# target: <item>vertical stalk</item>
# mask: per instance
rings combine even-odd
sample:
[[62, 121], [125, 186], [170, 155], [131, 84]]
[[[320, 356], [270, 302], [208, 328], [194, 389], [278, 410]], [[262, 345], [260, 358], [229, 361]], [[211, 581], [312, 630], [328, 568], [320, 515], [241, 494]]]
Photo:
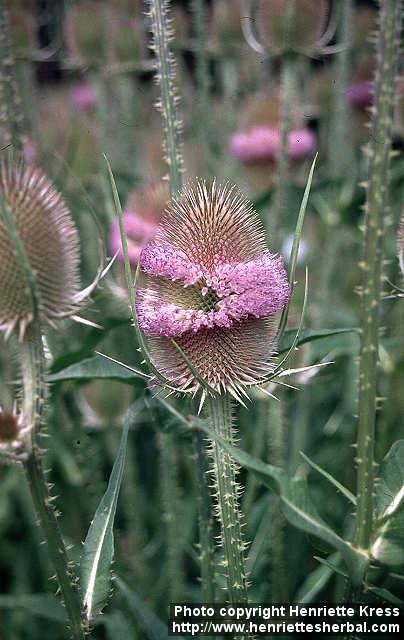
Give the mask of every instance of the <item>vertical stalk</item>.
[[[226, 572], [228, 596], [230, 603], [247, 603], [247, 584], [244, 554], [246, 545], [243, 540], [242, 531], [241, 515], [239, 509], [239, 489], [236, 479], [236, 466], [230, 455], [214, 440], [211, 447], [212, 471], [216, 493], [216, 513], [221, 529], [221, 541], [224, 553], [223, 566]], [[230, 443], [234, 444], [231, 404], [231, 400], [228, 395], [209, 397], [208, 402], [209, 417], [213, 430], [217, 434]]]
[[16, 151], [21, 151], [22, 147], [22, 107], [16, 81], [14, 74], [15, 70], [15, 66], [11, 48], [8, 25], [7, 4], [6, 0], [0, 0], [0, 124], [3, 125], [5, 132], [1, 141], [2, 145], [11, 145]]
[[166, 572], [168, 580], [168, 602], [177, 602], [183, 595], [184, 576], [183, 565], [183, 550], [181, 526], [181, 519], [179, 511], [181, 503], [178, 484], [178, 468], [177, 453], [171, 434], [158, 431], [157, 435], [160, 457], [160, 482], [163, 510], [163, 516], [166, 532], [166, 539], [167, 567]]
[[27, 329], [23, 340], [20, 345], [20, 353], [23, 382], [23, 394], [22, 411], [24, 418], [31, 427], [31, 444], [27, 459], [24, 462], [24, 468], [31, 493], [37, 517], [46, 541], [50, 557], [54, 567], [69, 621], [71, 634], [74, 640], [84, 640], [85, 630], [81, 617], [81, 606], [77, 586], [77, 579], [69, 562], [66, 550], [58, 524], [56, 514], [45, 478], [40, 455], [40, 450], [37, 442], [45, 398], [45, 384], [44, 380], [45, 362], [40, 328], [35, 321]]
[[214, 548], [212, 543], [213, 537], [213, 529], [214, 525], [212, 515], [212, 504], [208, 482], [208, 463], [203, 440], [204, 436], [199, 432], [195, 432], [193, 436], [195, 453], [196, 451], [197, 472], [199, 523], [199, 535], [202, 589], [202, 597], [204, 602], [211, 603], [215, 601], [215, 571]]
[[212, 173], [212, 156], [211, 152], [212, 136], [212, 129], [210, 125], [209, 110], [209, 94], [210, 88], [209, 69], [206, 45], [207, 38], [206, 21], [206, 5], [204, 0], [192, 0], [190, 7], [192, 12], [194, 33], [195, 49], [195, 72], [197, 84], [198, 98], [196, 106], [196, 126], [199, 145], [202, 153], [203, 161], [203, 165], [209, 173]]
[[333, 90], [333, 110], [331, 122], [332, 128], [328, 135], [329, 143], [329, 148], [330, 168], [333, 176], [340, 176], [344, 172], [352, 170], [352, 146], [348, 134], [348, 130], [349, 120], [347, 106], [344, 94], [344, 90], [348, 83], [348, 77], [350, 58], [351, 34], [353, 13], [352, 6], [352, 0], [345, 0], [341, 5], [341, 12], [339, 34], [339, 40], [342, 45], [342, 50], [336, 55], [335, 66], [335, 80]]
[[164, 137], [163, 148], [169, 171], [169, 178], [170, 190], [172, 195], [181, 188], [181, 174], [183, 170], [183, 166], [181, 132], [182, 124], [177, 111], [179, 97], [175, 82], [175, 60], [169, 44], [174, 35], [169, 17], [170, 0], [149, 0], [149, 14], [152, 30], [152, 42], [150, 47], [155, 54], [156, 81], [160, 88], [160, 98], [155, 105], [161, 113]]
[[294, 91], [295, 61], [292, 54], [286, 54], [282, 57], [281, 64], [281, 101], [280, 124], [280, 133], [281, 141], [278, 159], [278, 185], [275, 204], [276, 208], [275, 218], [271, 223], [271, 233], [273, 237], [276, 233], [276, 243], [278, 243], [280, 238], [280, 228], [282, 225], [287, 205], [287, 187], [289, 167], [288, 152], [288, 140], [291, 127], [291, 109], [294, 97]]
[[368, 152], [369, 156], [369, 177], [367, 188], [366, 208], [364, 232], [364, 254], [360, 266], [363, 272], [363, 284], [361, 292], [361, 339], [359, 381], [359, 410], [357, 444], [357, 461], [358, 465], [357, 488], [358, 505], [356, 523], [355, 542], [359, 547], [367, 549], [372, 535], [373, 515], [375, 419], [379, 331], [379, 314], [384, 242], [384, 222], [388, 201], [388, 174], [391, 145], [392, 112], [402, 13], [402, 0], [385, 0], [381, 4], [375, 84], [375, 98], [373, 112], [371, 141]]
[[[288, 602], [288, 574], [286, 566], [285, 539], [285, 519], [281, 511], [281, 502], [279, 496], [272, 494], [268, 518], [272, 524], [271, 529], [271, 534], [269, 540], [270, 562], [270, 579], [271, 591], [270, 596], [272, 602]], [[270, 464], [283, 468], [284, 464], [284, 428], [282, 410], [280, 403], [276, 403], [269, 398], [261, 400], [266, 406], [269, 457]]]

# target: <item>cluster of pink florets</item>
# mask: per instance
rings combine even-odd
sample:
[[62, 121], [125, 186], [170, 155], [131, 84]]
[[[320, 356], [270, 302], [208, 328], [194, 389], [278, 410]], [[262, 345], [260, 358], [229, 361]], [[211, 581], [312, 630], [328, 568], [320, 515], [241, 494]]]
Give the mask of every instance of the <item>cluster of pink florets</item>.
[[160, 299], [152, 289], [139, 289], [137, 309], [140, 327], [147, 336], [161, 336], [175, 338], [189, 331], [196, 332], [203, 328], [223, 327], [228, 328], [249, 317], [261, 318], [277, 312], [286, 304], [290, 291], [282, 259], [274, 257], [268, 252], [245, 262], [214, 264], [209, 270], [189, 260], [183, 252], [169, 243], [153, 240], [142, 252], [140, 263], [143, 272], [150, 276], [159, 277], [178, 282], [184, 288], [184, 301], [187, 300], [186, 289], [192, 286], [196, 289], [190, 299], [203, 307], [204, 300], [209, 294], [213, 294], [217, 300], [212, 309], [206, 310], [202, 308], [186, 308]]
[[[276, 160], [279, 154], [281, 146], [281, 134], [279, 128], [266, 126], [255, 126], [248, 131], [235, 133], [230, 140], [230, 151], [235, 158], [246, 163], [262, 163]], [[303, 158], [312, 152], [316, 147], [316, 136], [311, 130], [304, 128], [290, 131], [288, 138], [288, 154], [291, 160], [298, 160]]]

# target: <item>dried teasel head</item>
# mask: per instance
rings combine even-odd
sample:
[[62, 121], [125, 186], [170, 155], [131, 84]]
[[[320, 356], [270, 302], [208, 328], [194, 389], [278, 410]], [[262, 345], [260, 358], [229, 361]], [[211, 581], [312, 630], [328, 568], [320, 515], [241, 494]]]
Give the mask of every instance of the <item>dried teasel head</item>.
[[18, 415], [15, 409], [12, 411], [5, 411], [0, 406], [0, 455], [16, 460], [22, 460], [29, 450], [30, 444], [27, 445], [27, 437], [32, 430], [26, 426], [22, 414]]
[[309, 54], [316, 50], [317, 45], [326, 28], [329, 10], [329, 0], [257, 0], [256, 13], [257, 27], [262, 42], [272, 53], [283, 54], [295, 52]]
[[[22, 339], [28, 324], [37, 316], [42, 324], [53, 324], [57, 319], [73, 315], [82, 299], [89, 293], [89, 289], [79, 293], [79, 237], [69, 211], [59, 193], [40, 169], [11, 159], [5, 159], [0, 164], [0, 328], [7, 336], [15, 330]], [[36, 299], [36, 306], [29, 286], [27, 268], [21, 262], [7, 220], [11, 223], [34, 280]]]
[[186, 187], [180, 195], [172, 201], [154, 239], [142, 250], [140, 261], [143, 280], [137, 292], [137, 315], [140, 328], [147, 338], [152, 362], [158, 371], [176, 387], [184, 391], [198, 391], [200, 384], [171, 339], [178, 344], [200, 376], [218, 394], [227, 391], [239, 399], [245, 387], [260, 383], [272, 369], [271, 359], [275, 346], [276, 324], [273, 316], [284, 307], [291, 293], [282, 260], [269, 252], [265, 243], [263, 228], [257, 215], [235, 186], [197, 182]]

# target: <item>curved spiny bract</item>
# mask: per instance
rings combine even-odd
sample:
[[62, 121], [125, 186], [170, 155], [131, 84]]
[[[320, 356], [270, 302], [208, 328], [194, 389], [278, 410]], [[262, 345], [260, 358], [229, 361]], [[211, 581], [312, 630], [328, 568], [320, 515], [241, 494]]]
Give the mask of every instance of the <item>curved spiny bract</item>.
[[[73, 314], [76, 309], [75, 296], [78, 291], [79, 279], [79, 241], [78, 234], [70, 214], [61, 196], [40, 169], [25, 165], [21, 160], [15, 163], [7, 160], [0, 163], [0, 196], [2, 200], [2, 206], [7, 208], [35, 279], [39, 318], [40, 323], [52, 323], [59, 318]], [[0, 329], [8, 335], [15, 329], [22, 337], [28, 324], [34, 319], [35, 311], [27, 282], [27, 275], [17, 255], [4, 221], [0, 216]]]

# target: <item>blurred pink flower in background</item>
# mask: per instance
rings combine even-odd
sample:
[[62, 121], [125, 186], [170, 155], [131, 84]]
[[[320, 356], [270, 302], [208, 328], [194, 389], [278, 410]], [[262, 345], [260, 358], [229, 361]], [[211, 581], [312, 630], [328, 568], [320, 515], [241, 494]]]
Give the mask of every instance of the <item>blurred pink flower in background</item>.
[[[257, 126], [252, 128], [247, 132], [240, 132], [232, 135], [229, 146], [230, 152], [234, 157], [242, 162], [249, 163], [262, 163], [275, 161], [279, 153], [281, 144], [281, 135], [278, 127]], [[289, 134], [288, 139], [288, 153], [291, 160], [298, 160], [303, 158], [315, 150], [317, 143], [315, 134], [311, 130], [304, 128], [292, 130]]]
[[[137, 188], [130, 193], [126, 206], [123, 213], [123, 221], [127, 237], [128, 253], [130, 263], [136, 265], [143, 247], [153, 238], [163, 214], [169, 198], [169, 192], [167, 183], [160, 180], [148, 182], [149, 183]], [[118, 253], [118, 259], [123, 260], [120, 232], [118, 219], [115, 219], [111, 227], [109, 234], [109, 249], [112, 254]]]
[[86, 111], [90, 111], [95, 108], [96, 102], [96, 93], [93, 87], [89, 84], [83, 82], [72, 87], [70, 95], [73, 106], [81, 110]]
[[361, 80], [356, 82], [355, 82], [348, 86], [345, 91], [345, 96], [346, 100], [350, 106], [355, 108], [362, 109], [372, 105], [373, 101], [373, 82], [370, 80]]
[[[152, 238], [157, 228], [157, 224], [143, 219], [136, 213], [131, 211], [124, 211], [123, 216], [124, 225], [127, 237], [128, 255], [131, 264], [137, 264], [142, 249]], [[118, 252], [118, 257], [121, 261], [123, 257], [118, 219], [115, 219], [112, 225], [109, 236], [109, 243], [110, 251], [114, 254]]]

